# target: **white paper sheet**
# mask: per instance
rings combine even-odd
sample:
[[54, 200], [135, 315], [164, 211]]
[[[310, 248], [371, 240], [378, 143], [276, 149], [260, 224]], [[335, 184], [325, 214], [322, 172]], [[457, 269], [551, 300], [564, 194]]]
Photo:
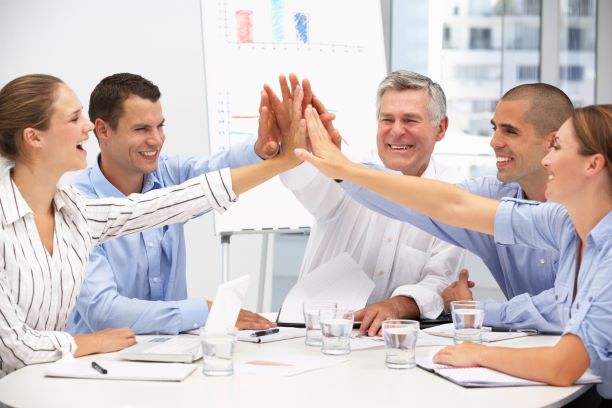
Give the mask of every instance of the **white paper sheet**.
[[374, 282], [368, 277], [348, 253], [343, 253], [313, 270], [298, 281], [289, 292], [284, 301], [279, 316], [278, 321], [282, 323], [304, 323], [302, 305], [305, 300], [314, 301], [318, 300], [325, 301], [336, 301], [339, 308], [345, 308], [355, 310], [363, 308], [375, 286]]
[[284, 355], [280, 354], [278, 355], [264, 355], [256, 356], [245, 361], [240, 362], [235, 365], [235, 373], [241, 373], [275, 376], [290, 376], [339, 364], [349, 360], [349, 356], [308, 356]]
[[216, 296], [206, 322], [206, 330], [223, 331], [230, 327], [234, 327], [248, 288], [250, 279], [249, 275], [244, 276], [219, 285]]

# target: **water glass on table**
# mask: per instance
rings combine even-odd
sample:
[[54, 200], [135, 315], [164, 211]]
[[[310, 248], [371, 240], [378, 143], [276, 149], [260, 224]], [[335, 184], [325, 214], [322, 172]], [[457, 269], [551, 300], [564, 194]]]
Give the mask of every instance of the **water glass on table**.
[[345, 355], [350, 353], [350, 336], [353, 328], [354, 316], [354, 311], [347, 309], [320, 309], [319, 314], [319, 319], [321, 328], [322, 340], [321, 350], [323, 354], [334, 355]]
[[410, 320], [385, 320], [382, 324], [382, 330], [386, 348], [386, 356], [385, 363], [388, 368], [399, 369], [414, 368], [416, 365], [415, 353], [417, 340], [420, 326], [418, 321]]
[[483, 302], [471, 300], [469, 301], [452, 301], [451, 306], [452, 318], [454, 326], [454, 343], [459, 344], [467, 341], [481, 343], [482, 339], [481, 335], [484, 318], [484, 307]]
[[337, 303], [330, 301], [307, 301], [303, 303], [303, 311], [306, 331], [305, 344], [309, 346], [316, 346], [320, 347], [322, 343], [321, 329], [319, 321], [319, 311], [323, 309], [333, 310], [337, 310]]
[[234, 369], [233, 356], [238, 333], [237, 328], [230, 328], [223, 330], [209, 330], [202, 328], [200, 332], [203, 354], [203, 374], [210, 376], [229, 376], [233, 375]]

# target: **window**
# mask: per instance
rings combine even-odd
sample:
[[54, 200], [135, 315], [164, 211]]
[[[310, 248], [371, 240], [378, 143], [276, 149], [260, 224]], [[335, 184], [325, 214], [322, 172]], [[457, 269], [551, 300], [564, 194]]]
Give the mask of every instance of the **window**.
[[584, 68], [579, 65], [571, 65], [567, 66], [560, 66], [560, 79], [567, 81], [582, 81], [584, 77]]
[[539, 81], [539, 66], [535, 65], [518, 65], [517, 68], [517, 80], [522, 81]]
[[492, 43], [491, 28], [470, 28], [470, 49], [492, 49]]

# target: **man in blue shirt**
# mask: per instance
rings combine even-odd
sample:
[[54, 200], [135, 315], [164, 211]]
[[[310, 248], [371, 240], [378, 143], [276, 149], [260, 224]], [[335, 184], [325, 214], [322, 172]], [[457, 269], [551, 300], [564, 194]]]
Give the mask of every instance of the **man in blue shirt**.
[[[90, 96], [89, 113], [101, 151], [95, 165], [82, 172], [73, 183], [85, 195], [91, 197], [121, 197], [177, 184], [197, 175], [226, 167], [239, 167], [275, 156], [279, 144], [261, 132], [256, 142], [242, 143], [204, 158], [160, 155], [165, 137], [163, 129], [164, 123], [158, 86], [138, 75], [123, 73], [104, 78], [96, 87]], [[128, 327], [138, 334], [151, 333], [175, 334], [205, 325], [210, 305], [205, 299], [187, 299], [184, 224], [174, 224], [116, 239], [96, 247], [91, 256], [82, 289], [67, 328], [71, 333], [88, 333], [111, 327]], [[262, 329], [273, 327], [273, 323], [254, 313], [241, 309], [237, 323], [238, 328]]]
[[[344, 189], [355, 199], [364, 205], [387, 216], [411, 223], [429, 233], [453, 244], [467, 249], [480, 256], [493, 275], [504, 294], [510, 301], [504, 303], [488, 302], [485, 307], [485, 324], [494, 326], [533, 327], [543, 330], [559, 331], [562, 327], [555, 309], [553, 288], [559, 256], [558, 252], [518, 246], [506, 246], [495, 243], [493, 237], [440, 223], [404, 207], [383, 199], [367, 190], [350, 183], [341, 183]], [[475, 194], [498, 199], [505, 197], [541, 201], [545, 201], [546, 173], [541, 163], [554, 134], [563, 122], [571, 116], [573, 109], [570, 99], [558, 88], [542, 83], [521, 85], [510, 90], [501, 98], [491, 122], [494, 132], [491, 143], [497, 159], [497, 177], [484, 177], [460, 182], [458, 186]], [[470, 297], [466, 272], [462, 272], [459, 279], [442, 293], [446, 303], [457, 298]]]

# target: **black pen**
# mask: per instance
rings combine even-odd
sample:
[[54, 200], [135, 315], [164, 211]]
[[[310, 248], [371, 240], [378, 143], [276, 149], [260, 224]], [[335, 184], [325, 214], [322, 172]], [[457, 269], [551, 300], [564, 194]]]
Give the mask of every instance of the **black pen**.
[[94, 369], [101, 374], [107, 374], [108, 372], [108, 370], [104, 368], [94, 361], [92, 361], [91, 366]]
[[271, 334], [277, 333], [279, 332], [279, 328], [272, 328], [266, 330], [256, 331], [250, 334], [251, 337], [259, 337]]
[[540, 334], [540, 333], [537, 329], [527, 328], [520, 328], [500, 327], [483, 327], [483, 330], [493, 332], [513, 332], [531, 334]]

